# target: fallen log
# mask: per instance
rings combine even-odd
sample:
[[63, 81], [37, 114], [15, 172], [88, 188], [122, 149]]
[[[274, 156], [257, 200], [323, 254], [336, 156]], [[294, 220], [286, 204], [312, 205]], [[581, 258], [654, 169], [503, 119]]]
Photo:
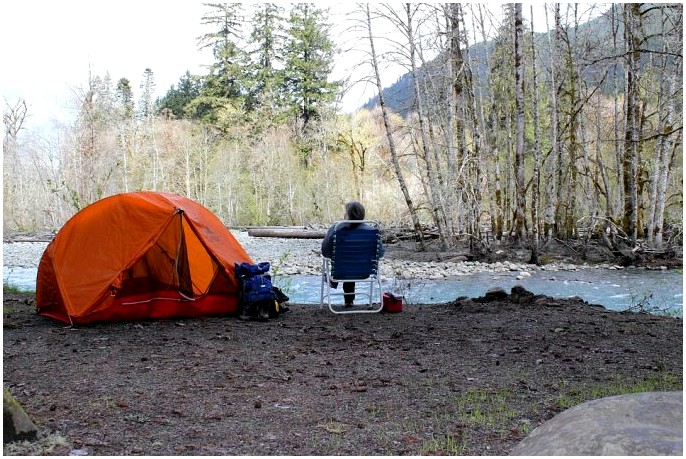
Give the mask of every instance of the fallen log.
[[308, 229], [280, 228], [254, 228], [248, 230], [248, 235], [252, 237], [290, 238], [303, 239], [323, 239], [326, 234], [326, 230]]

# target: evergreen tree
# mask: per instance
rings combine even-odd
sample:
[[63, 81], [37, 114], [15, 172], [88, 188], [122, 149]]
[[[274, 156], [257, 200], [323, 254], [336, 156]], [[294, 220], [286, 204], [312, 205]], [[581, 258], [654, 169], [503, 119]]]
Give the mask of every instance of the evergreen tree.
[[334, 50], [334, 44], [330, 36], [330, 26], [326, 23], [327, 12], [317, 8], [312, 3], [299, 3], [294, 5], [290, 13], [288, 35], [288, 41], [285, 48], [285, 76], [284, 85], [287, 101], [288, 110], [295, 118], [296, 140], [299, 144], [305, 167], [310, 167], [311, 153], [313, 149], [312, 142], [315, 121], [321, 120], [326, 108], [335, 100], [336, 92], [342, 83], [327, 81], [332, 69]]
[[132, 116], [134, 108], [133, 93], [130, 82], [127, 78], [120, 78], [116, 85], [115, 99], [118, 107], [121, 111], [123, 118], [128, 118]]
[[206, 4], [215, 10], [203, 17], [203, 24], [218, 27], [217, 31], [206, 34], [200, 38], [201, 48], [208, 47], [212, 48], [215, 61], [210, 67], [210, 71], [204, 91], [204, 95], [228, 99], [236, 99], [241, 97], [243, 93], [242, 83], [243, 79], [243, 69], [246, 63], [246, 56], [239, 44], [242, 40], [242, 28], [241, 3], [223, 3], [219, 4]]
[[144, 72], [143, 80], [140, 85], [141, 95], [139, 102], [139, 113], [141, 117], [146, 118], [151, 117], [154, 113], [154, 106], [153, 95], [155, 90], [154, 75], [150, 68], [146, 68]]
[[[174, 118], [181, 118], [192, 117], [187, 112], [187, 107], [193, 100], [201, 95], [202, 86], [202, 82], [200, 78], [192, 76], [188, 70], [179, 80], [177, 84], [171, 86], [166, 95], [158, 101], [158, 111]], [[194, 117], [199, 117], [197, 112]]]
[[283, 34], [283, 8], [276, 4], [271, 3], [257, 4], [255, 13], [252, 20], [253, 28], [250, 38], [252, 47], [249, 83], [248, 93], [245, 106], [247, 111], [254, 111], [263, 108], [267, 111], [267, 116], [275, 116], [278, 106], [283, 105], [280, 88], [283, 84], [284, 64], [282, 56], [285, 38]]
[[201, 48], [212, 47], [215, 62], [210, 66], [210, 73], [206, 77], [201, 89], [201, 94], [186, 105], [185, 110], [190, 117], [200, 119], [225, 132], [243, 117], [243, 100], [245, 96], [245, 70], [247, 66], [247, 56], [241, 45], [243, 40], [241, 25], [243, 21], [240, 3], [213, 3], [205, 5], [214, 9], [202, 18], [202, 24], [217, 27], [216, 31], [203, 35], [200, 39]]
[[285, 88], [289, 99], [289, 104], [297, 117], [302, 121], [303, 130], [307, 128], [308, 123], [319, 118], [324, 108], [335, 100], [336, 91], [341, 84], [329, 82], [328, 77], [332, 69], [334, 49], [334, 44], [329, 35], [329, 25], [325, 22], [327, 13], [310, 3], [299, 3], [294, 5], [289, 18], [289, 41], [285, 47], [286, 70]]

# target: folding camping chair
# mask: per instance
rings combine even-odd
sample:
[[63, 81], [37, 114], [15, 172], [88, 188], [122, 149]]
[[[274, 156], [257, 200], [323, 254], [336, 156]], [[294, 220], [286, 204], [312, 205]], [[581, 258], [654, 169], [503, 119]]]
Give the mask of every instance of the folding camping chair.
[[[381, 286], [379, 276], [379, 261], [381, 257], [379, 251], [381, 234], [378, 223], [374, 221], [343, 220], [336, 223], [334, 227], [333, 249], [331, 258], [322, 257], [322, 282], [320, 294], [320, 309], [326, 300], [329, 308], [335, 314], [366, 313], [373, 313], [380, 312], [383, 308]], [[368, 298], [367, 309], [341, 309], [341, 305], [332, 303], [332, 297], [343, 297], [346, 293], [335, 291], [331, 286], [331, 282], [356, 282], [356, 297]], [[368, 292], [359, 288], [360, 284], [369, 284]], [[349, 224], [367, 224], [363, 226], [350, 228]], [[378, 302], [378, 307], [373, 303]]]

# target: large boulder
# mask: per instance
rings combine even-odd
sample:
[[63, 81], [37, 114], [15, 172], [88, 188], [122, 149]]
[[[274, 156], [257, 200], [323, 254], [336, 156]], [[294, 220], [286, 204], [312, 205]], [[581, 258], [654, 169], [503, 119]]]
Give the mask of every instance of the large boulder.
[[5, 387], [3, 397], [3, 443], [7, 443], [15, 441], [28, 440], [34, 440], [37, 436], [37, 429], [35, 425], [28, 416], [21, 406]]
[[532, 431], [524, 440], [511, 451], [510, 455], [536, 456], [575, 455], [587, 456], [610, 455], [624, 456], [635, 455], [683, 455], [683, 392], [649, 392], [615, 396], [589, 401], [564, 411]]

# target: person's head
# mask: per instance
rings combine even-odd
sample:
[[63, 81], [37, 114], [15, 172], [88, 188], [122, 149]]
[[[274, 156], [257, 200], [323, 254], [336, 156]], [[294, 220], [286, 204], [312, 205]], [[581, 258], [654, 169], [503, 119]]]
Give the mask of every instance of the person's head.
[[364, 220], [365, 216], [365, 208], [360, 202], [356, 201], [351, 201], [346, 204], [345, 211], [345, 218], [349, 220]]

